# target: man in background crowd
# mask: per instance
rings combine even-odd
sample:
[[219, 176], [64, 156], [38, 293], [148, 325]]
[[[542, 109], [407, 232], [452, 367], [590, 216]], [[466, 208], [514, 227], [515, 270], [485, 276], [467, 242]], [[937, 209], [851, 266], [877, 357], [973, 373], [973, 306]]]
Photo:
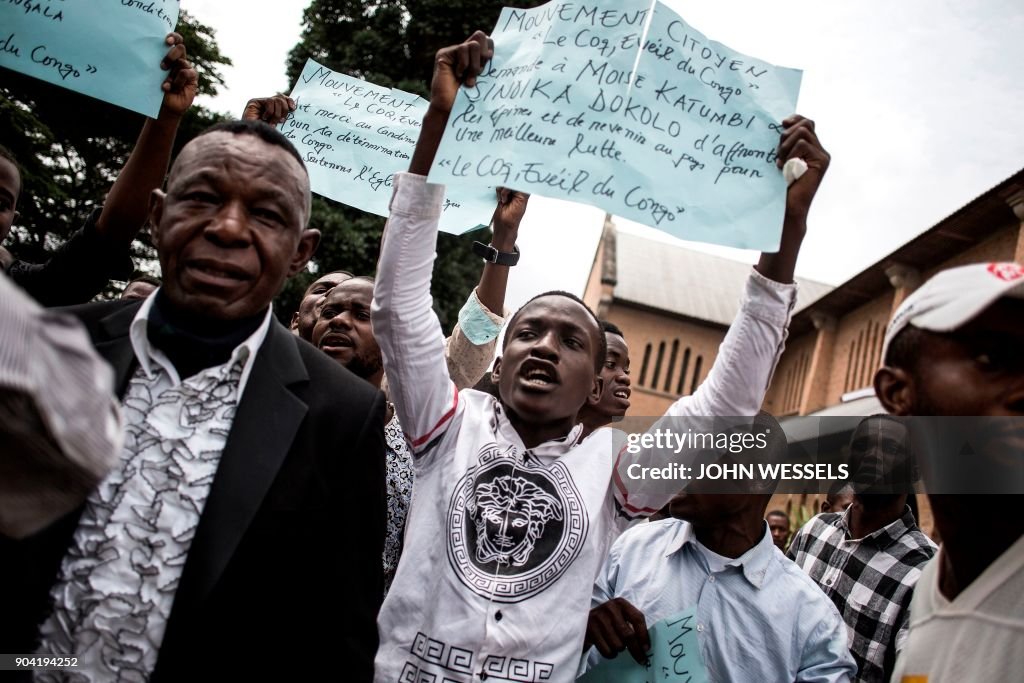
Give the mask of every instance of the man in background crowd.
[[609, 321], [600, 321], [605, 338], [607, 349], [606, 359], [599, 374], [603, 382], [601, 398], [596, 404], [585, 404], [579, 414], [579, 420], [584, 426], [584, 436], [624, 416], [630, 407], [630, 362], [628, 346], [620, 329]]
[[914, 462], [906, 425], [888, 415], [878, 415], [862, 420], [851, 436], [851, 479], [853, 483], [853, 502], [846, 511], [819, 514], [798, 530], [787, 553], [820, 587], [839, 609], [848, 628], [849, 646], [858, 664], [857, 680], [869, 683], [888, 681], [907, 634], [911, 596], [924, 566], [934, 555], [935, 545], [918, 527], [907, 502]]
[[780, 510], [773, 510], [767, 514], [765, 518], [770, 530], [774, 544], [783, 552], [785, 552], [790, 533], [790, 520], [788, 515], [784, 512]]

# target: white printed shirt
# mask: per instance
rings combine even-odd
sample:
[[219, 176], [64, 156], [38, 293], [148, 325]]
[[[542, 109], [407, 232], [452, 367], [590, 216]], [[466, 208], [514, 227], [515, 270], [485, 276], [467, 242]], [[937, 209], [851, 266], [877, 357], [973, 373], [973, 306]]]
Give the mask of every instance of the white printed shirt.
[[[653, 492], [638, 499], [629, 485], [614, 482], [615, 456], [614, 431], [602, 428], [581, 442], [581, 425], [564, 437], [527, 450], [494, 397], [472, 390], [457, 392], [446, 370], [442, 333], [431, 307], [430, 278], [444, 186], [427, 184], [422, 176], [396, 173], [394, 194], [381, 252], [373, 304], [373, 325], [391, 384], [390, 395], [414, 455], [415, 480], [403, 556], [378, 620], [381, 642], [375, 664], [377, 682], [573, 681], [580, 656], [593, 584], [612, 542], [631, 520], [663, 505], [672, 495]], [[753, 273], [740, 312], [721, 346], [718, 360], [700, 390], [672, 405], [670, 415], [753, 415], [758, 409], [782, 349], [796, 286], [775, 283]]]
[[[139, 366], [122, 401], [126, 433], [121, 462], [89, 497], [53, 591], [54, 611], [42, 627], [39, 653], [77, 656], [76, 681], [147, 680], [154, 669], [181, 574], [242, 394], [256, 356], [271, 324], [270, 310], [260, 327], [234, 350], [227, 363], [206, 369], [182, 381], [166, 355], [150, 345], [145, 329], [155, 293], [141, 307], [131, 325], [130, 338]], [[63, 680], [59, 672], [37, 672], [37, 681]]]

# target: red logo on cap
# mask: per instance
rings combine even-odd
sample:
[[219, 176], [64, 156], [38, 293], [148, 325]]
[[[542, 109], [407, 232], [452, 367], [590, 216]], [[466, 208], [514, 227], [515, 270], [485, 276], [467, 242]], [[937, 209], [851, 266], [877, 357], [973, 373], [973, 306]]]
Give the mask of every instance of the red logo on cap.
[[1013, 262], [998, 262], [988, 264], [987, 269], [991, 274], [1000, 279], [1006, 281], [1013, 281], [1024, 278], [1024, 266]]

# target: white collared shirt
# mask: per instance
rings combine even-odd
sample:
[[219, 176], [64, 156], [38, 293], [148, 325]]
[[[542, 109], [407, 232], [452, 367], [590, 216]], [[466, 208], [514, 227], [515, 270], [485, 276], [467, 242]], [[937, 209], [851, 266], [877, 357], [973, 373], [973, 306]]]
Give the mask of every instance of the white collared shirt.
[[[154, 669], [181, 574], [228, 436], [240, 397], [271, 322], [271, 310], [257, 330], [234, 349], [229, 360], [182, 380], [165, 354], [150, 344], [147, 335], [148, 318], [156, 293], [146, 300], [130, 325], [130, 339], [139, 364], [122, 402], [127, 434], [121, 461], [89, 497], [53, 591], [54, 611], [42, 627], [40, 653], [77, 656], [80, 665], [74, 672], [90, 681], [147, 680]], [[35, 680], [58, 681], [55, 672], [38, 672]]]
[[[595, 607], [621, 596], [643, 613], [648, 626], [691, 607], [695, 608], [700, 654], [711, 681], [730, 681], [847, 683], [856, 672], [856, 665], [847, 647], [845, 625], [837, 609], [806, 574], [775, 547], [766, 524], [761, 540], [739, 558], [728, 558], [712, 552], [697, 541], [690, 523], [672, 518], [633, 526], [616, 541], [594, 587], [591, 606]], [[585, 664], [588, 670], [604, 659], [592, 648]]]
[[[152, 346], [147, 335], [147, 330], [149, 315], [159, 290], [158, 288], [146, 298], [130, 325], [129, 334], [134, 353], [148, 380], [152, 379], [155, 372], [161, 370], [166, 374], [171, 386], [178, 386], [181, 382], [178, 372], [166, 355], [159, 349]], [[242, 394], [246, 385], [254, 363], [256, 354], [267, 336], [273, 316], [272, 307], [269, 307], [260, 326], [245, 340], [236, 347], [228, 363], [242, 361], [242, 370], [238, 385], [238, 396]], [[210, 372], [214, 368], [208, 368], [198, 374]]]

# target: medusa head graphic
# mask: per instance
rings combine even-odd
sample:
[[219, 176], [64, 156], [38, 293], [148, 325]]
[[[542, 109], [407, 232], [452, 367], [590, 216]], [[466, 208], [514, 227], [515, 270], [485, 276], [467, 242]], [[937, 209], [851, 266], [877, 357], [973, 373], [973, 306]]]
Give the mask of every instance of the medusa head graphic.
[[525, 478], [506, 475], [497, 477], [488, 483], [481, 483], [476, 487], [475, 496], [467, 503], [467, 510], [475, 523], [477, 532], [476, 559], [480, 563], [495, 562], [501, 565], [522, 566], [527, 562], [548, 521], [563, 519], [562, 502]]

